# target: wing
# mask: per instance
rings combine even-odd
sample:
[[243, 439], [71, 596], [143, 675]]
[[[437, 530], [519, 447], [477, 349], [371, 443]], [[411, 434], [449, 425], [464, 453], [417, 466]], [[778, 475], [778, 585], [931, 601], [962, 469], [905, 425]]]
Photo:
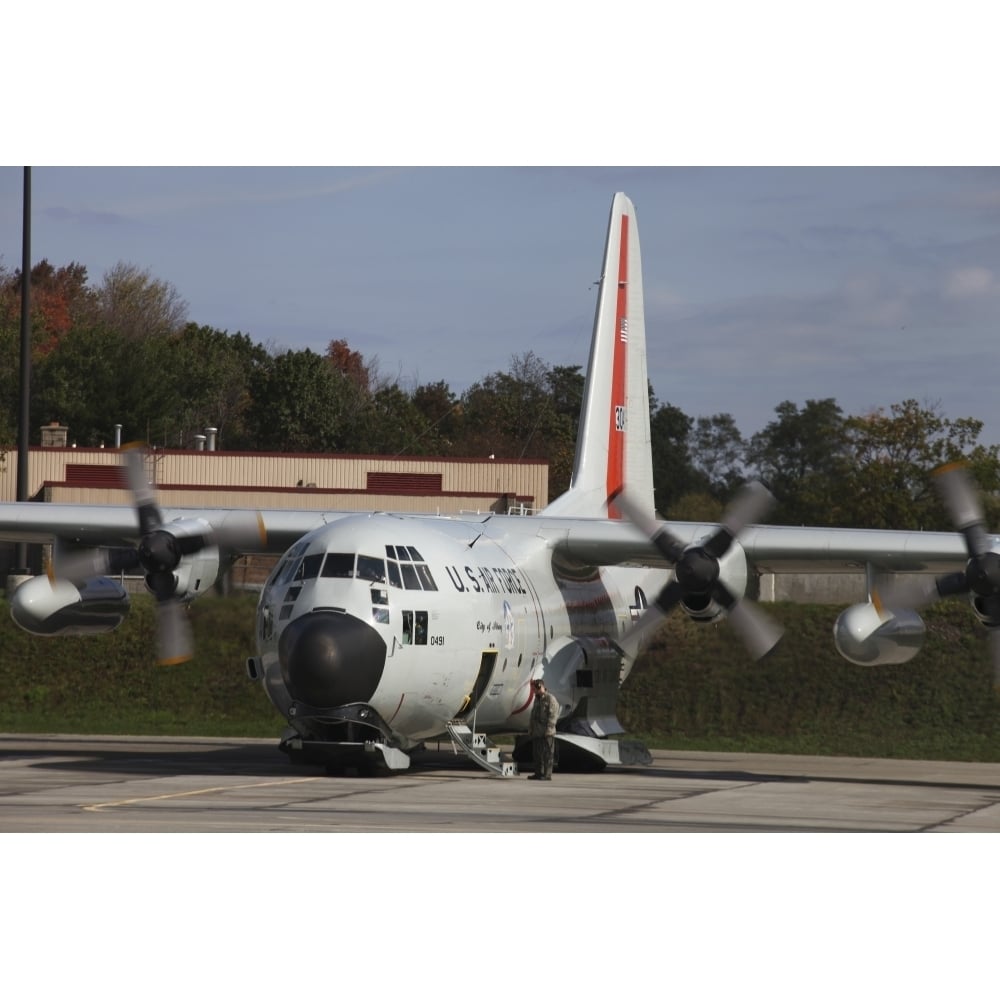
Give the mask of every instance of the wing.
[[[550, 540], [556, 559], [575, 566], [629, 565], [670, 568], [672, 572], [646, 613], [618, 643], [623, 650], [640, 648], [653, 629], [674, 607], [681, 606], [693, 618], [707, 623], [725, 617], [755, 660], [767, 654], [781, 639], [781, 627], [744, 595], [750, 570], [774, 573], [807, 572], [865, 572], [870, 581], [887, 579], [894, 573], [937, 573], [916, 591], [942, 597], [950, 590], [940, 580], [967, 579], [962, 570], [969, 558], [964, 534], [748, 525], [748, 518], [761, 516], [770, 502], [770, 495], [759, 484], [748, 487], [734, 501], [718, 525], [654, 521], [622, 497], [615, 501], [630, 522], [594, 521], [553, 524]], [[854, 646], [837, 643], [843, 655], [856, 660], [910, 656], [920, 646], [894, 635], [887, 640], [880, 633], [900, 628], [880, 606], [874, 616], [869, 605], [860, 605], [843, 612], [834, 633], [854, 640]], [[897, 607], [904, 607], [903, 591], [896, 587]], [[860, 627], [854, 619], [864, 617]]]
[[[27, 503], [0, 503], [0, 541], [36, 543], [44, 544], [59, 540], [73, 545], [95, 547], [117, 547], [134, 545], [140, 538], [139, 520], [135, 507], [126, 505], [119, 506]], [[301, 510], [268, 510], [258, 512], [264, 527], [262, 538], [240, 546], [240, 551], [248, 553], [282, 553], [304, 534], [346, 514]], [[246, 510], [214, 508], [161, 508], [164, 523], [180, 520], [203, 520], [219, 535], [225, 535], [226, 525], [246, 516]]]
[[[748, 559], [760, 572], [781, 573], [816, 572], [859, 572], [869, 565], [882, 572], [917, 572], [940, 573], [964, 568], [968, 555], [962, 535], [956, 532], [927, 532], [750, 525], [737, 538]], [[628, 565], [668, 568], [674, 564], [636, 524], [581, 519], [572, 521], [560, 519], [560, 523], [544, 529], [555, 552], [572, 563], [591, 566]], [[655, 521], [657, 528], [667, 531], [683, 548], [713, 535], [720, 526], [712, 523]], [[992, 537], [993, 544], [1000, 545], [1000, 538]]]

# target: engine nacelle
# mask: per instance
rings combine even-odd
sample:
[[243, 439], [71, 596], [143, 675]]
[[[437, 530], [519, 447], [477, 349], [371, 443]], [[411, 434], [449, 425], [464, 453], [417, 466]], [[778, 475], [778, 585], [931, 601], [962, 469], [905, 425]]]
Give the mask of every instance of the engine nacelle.
[[128, 594], [118, 582], [106, 577], [95, 578], [76, 585], [65, 580], [51, 581], [43, 574], [26, 581], [16, 588], [11, 598], [11, 616], [20, 627], [33, 634], [46, 636], [96, 634], [110, 632], [119, 626], [129, 612], [130, 602]]
[[972, 608], [979, 621], [989, 629], [996, 629], [1000, 628], [1000, 621], [992, 618], [983, 605], [983, 598], [973, 593], [969, 595]]
[[220, 569], [220, 555], [217, 547], [211, 546], [202, 549], [195, 553], [184, 557], [173, 573], [176, 585], [172, 596], [183, 601], [190, 601], [212, 587], [218, 578]]
[[[747, 562], [745, 552], [735, 539], [719, 564], [719, 579], [737, 599], [743, 597], [746, 591], [748, 578]], [[705, 594], [703, 602], [689, 595], [681, 601], [680, 607], [691, 619], [702, 624], [710, 624], [724, 617], [725, 612], [722, 607], [712, 600], [710, 595]]]
[[900, 610], [883, 609], [881, 614], [871, 602], [850, 606], [838, 618], [833, 629], [835, 645], [841, 656], [853, 663], [861, 666], [899, 664], [907, 662], [922, 648], [926, 631], [924, 622], [916, 612], [908, 609]]

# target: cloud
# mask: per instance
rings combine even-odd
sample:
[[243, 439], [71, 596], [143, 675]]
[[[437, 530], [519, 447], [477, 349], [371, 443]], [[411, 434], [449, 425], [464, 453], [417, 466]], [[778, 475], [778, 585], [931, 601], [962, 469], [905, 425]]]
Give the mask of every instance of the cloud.
[[53, 222], [75, 224], [88, 226], [93, 225], [113, 227], [114, 226], [133, 224], [133, 220], [123, 214], [109, 211], [76, 210], [60, 205], [44, 207], [39, 214]]
[[956, 299], [981, 298], [985, 296], [993, 296], [1000, 293], [1000, 287], [993, 273], [987, 268], [980, 266], [971, 266], [955, 270], [946, 276], [944, 291], [948, 297]]

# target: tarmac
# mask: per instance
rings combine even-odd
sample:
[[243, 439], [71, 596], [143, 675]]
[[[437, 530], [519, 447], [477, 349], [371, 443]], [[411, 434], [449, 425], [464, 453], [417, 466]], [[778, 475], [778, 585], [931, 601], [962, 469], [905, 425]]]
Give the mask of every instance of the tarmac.
[[553, 782], [526, 781], [526, 774], [504, 779], [482, 770], [445, 744], [425, 755], [421, 766], [386, 777], [334, 777], [317, 768], [292, 766], [273, 740], [0, 734], [0, 832], [42, 833], [185, 832], [609, 833], [810, 832], [1000, 832], [1000, 764], [699, 752], [653, 751], [650, 766], [614, 767], [592, 774], [555, 773]]

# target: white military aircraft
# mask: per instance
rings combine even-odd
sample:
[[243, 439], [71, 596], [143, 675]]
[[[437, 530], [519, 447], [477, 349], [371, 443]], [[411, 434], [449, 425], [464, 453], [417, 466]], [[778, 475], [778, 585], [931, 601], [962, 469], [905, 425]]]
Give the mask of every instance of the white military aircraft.
[[[191, 651], [184, 605], [210, 587], [240, 552], [283, 552], [260, 595], [256, 624], [258, 651], [246, 668], [289, 723], [281, 747], [293, 756], [340, 765], [404, 769], [424, 741], [448, 735], [478, 763], [499, 774], [513, 774], [517, 766], [496, 752], [489, 735], [524, 736], [532, 701], [531, 679], [542, 676], [562, 707], [557, 736], [560, 767], [641, 761], [645, 750], [619, 738], [616, 698], [654, 624], [675, 608], [702, 623], [727, 618], [756, 659], [775, 645], [781, 630], [745, 596], [752, 573], [868, 570], [871, 598], [842, 612], [833, 631], [838, 650], [850, 661], [867, 664], [906, 662], [919, 648], [925, 631], [914, 607], [949, 594], [968, 593], [982, 622], [1000, 627], [1000, 539], [986, 534], [976, 499], [961, 469], [949, 470], [939, 478], [960, 534], [759, 526], [771, 498], [761, 485], [747, 487], [718, 525], [655, 520], [640, 253], [634, 206], [621, 192], [612, 203], [572, 480], [568, 491], [535, 516], [491, 515], [448, 517], [406, 514], [158, 508], [137, 450], [125, 454], [134, 507], [0, 503], [0, 539], [53, 543], [53, 575], [34, 578], [17, 589], [11, 601], [14, 620], [31, 632], [47, 635], [113, 629], [127, 611], [128, 597], [109, 574], [140, 566], [160, 609], [160, 661], [183, 660]], [[931, 574], [918, 586], [892, 584], [898, 572]], [[885, 579], [880, 601], [874, 584]]]

